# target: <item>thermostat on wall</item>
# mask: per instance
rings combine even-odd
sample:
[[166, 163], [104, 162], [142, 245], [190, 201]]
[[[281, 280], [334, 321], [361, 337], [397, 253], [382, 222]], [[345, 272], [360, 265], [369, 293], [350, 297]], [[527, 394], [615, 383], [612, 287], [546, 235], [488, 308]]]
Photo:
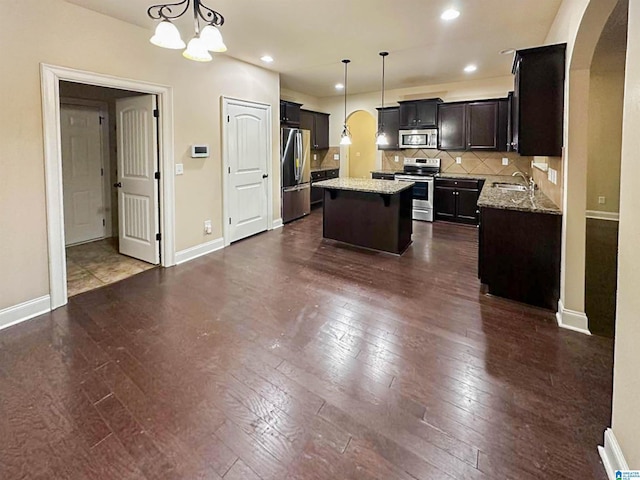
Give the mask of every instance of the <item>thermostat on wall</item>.
[[209, 146], [207, 145], [192, 145], [191, 152], [191, 157], [194, 158], [200, 158], [209, 157]]

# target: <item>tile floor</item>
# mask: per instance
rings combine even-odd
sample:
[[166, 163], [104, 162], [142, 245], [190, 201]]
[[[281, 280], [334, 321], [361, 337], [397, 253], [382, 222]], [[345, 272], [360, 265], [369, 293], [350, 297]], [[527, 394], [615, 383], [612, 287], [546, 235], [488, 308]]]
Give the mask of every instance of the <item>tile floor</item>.
[[67, 263], [67, 281], [68, 295], [71, 296], [122, 280], [144, 271], [154, 268], [154, 265], [123, 255], [118, 252], [118, 238], [109, 238], [93, 242], [74, 246], [66, 247]]

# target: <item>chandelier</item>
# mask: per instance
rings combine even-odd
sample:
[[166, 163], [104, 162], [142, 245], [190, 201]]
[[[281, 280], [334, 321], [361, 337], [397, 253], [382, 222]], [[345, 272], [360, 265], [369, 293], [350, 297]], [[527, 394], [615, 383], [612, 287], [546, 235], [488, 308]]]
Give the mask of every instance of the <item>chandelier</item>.
[[[183, 0], [176, 3], [155, 5], [148, 8], [147, 13], [151, 19], [160, 21], [150, 42], [159, 47], [171, 49], [184, 49], [183, 56], [191, 60], [202, 62], [207, 62], [212, 60], [211, 52], [225, 52], [227, 48], [223, 41], [222, 36], [218, 28], [224, 24], [224, 17], [219, 13], [207, 7], [199, 0]], [[177, 28], [171, 21], [177, 19], [188, 12], [192, 5], [195, 33], [193, 37], [186, 46]], [[201, 30], [200, 21], [206, 25]]]

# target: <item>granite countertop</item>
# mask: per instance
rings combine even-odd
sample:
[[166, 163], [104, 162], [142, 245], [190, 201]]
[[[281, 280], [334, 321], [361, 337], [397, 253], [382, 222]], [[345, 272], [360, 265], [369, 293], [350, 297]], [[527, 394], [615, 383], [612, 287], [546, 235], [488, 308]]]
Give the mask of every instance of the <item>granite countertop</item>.
[[323, 188], [355, 191], [380, 194], [389, 194], [391, 195], [399, 193], [413, 186], [415, 182], [401, 182], [389, 180], [368, 179], [358, 178], [337, 178], [313, 183], [313, 186]]
[[340, 167], [314, 167], [310, 169], [311, 172], [326, 171], [335, 170], [339, 170]]
[[503, 190], [493, 186], [494, 182], [512, 183], [526, 185], [521, 177], [498, 175], [464, 174], [450, 174], [444, 173], [439, 176], [440, 178], [479, 179], [486, 180], [478, 200], [478, 207], [523, 211], [528, 212], [562, 215], [562, 211], [543, 193], [536, 188], [533, 198], [531, 199], [528, 192], [513, 191]]

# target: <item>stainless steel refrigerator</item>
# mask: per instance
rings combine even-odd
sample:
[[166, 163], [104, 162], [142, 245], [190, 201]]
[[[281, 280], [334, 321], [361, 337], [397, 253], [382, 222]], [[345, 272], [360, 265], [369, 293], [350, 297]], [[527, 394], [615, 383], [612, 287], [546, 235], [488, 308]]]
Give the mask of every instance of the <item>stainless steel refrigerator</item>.
[[281, 141], [282, 195], [282, 220], [286, 223], [306, 215], [310, 213], [310, 131], [292, 128], [283, 128]]

